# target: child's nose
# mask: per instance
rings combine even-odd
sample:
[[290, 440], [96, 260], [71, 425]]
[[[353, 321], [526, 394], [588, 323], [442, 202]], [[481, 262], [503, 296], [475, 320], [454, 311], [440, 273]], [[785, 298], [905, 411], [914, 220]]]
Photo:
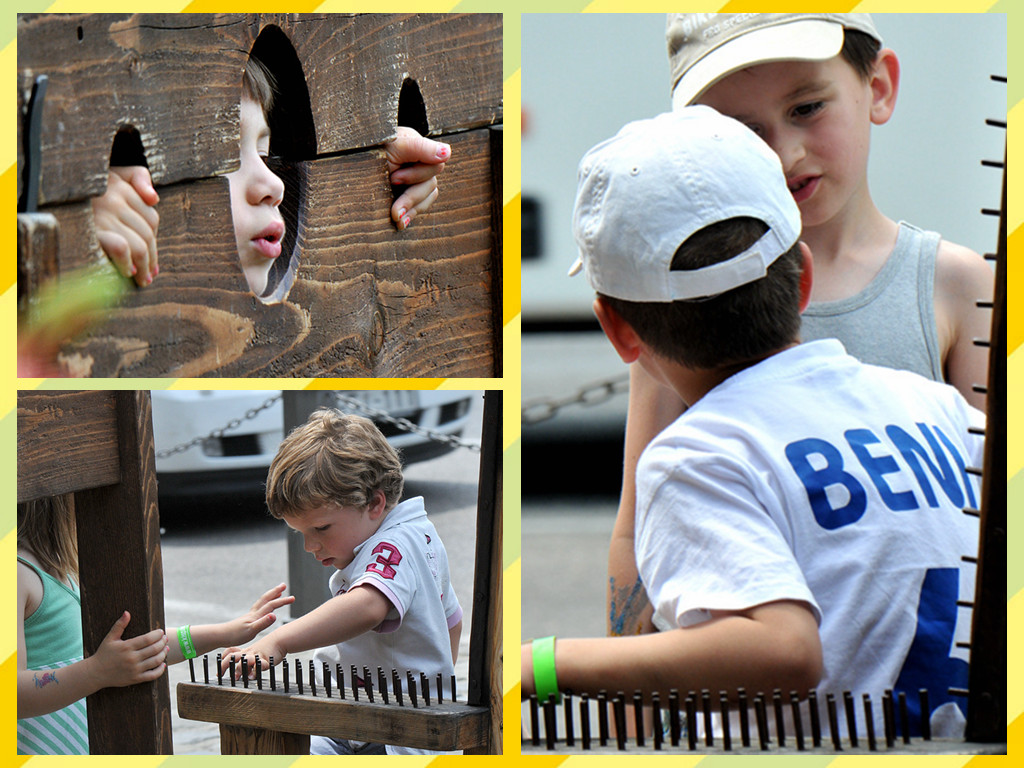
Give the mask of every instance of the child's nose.
[[777, 130], [772, 132], [767, 142], [780, 158], [784, 171], [787, 175], [791, 172], [806, 153], [802, 139], [795, 131]]
[[255, 173], [250, 190], [250, 202], [256, 206], [266, 202], [277, 207], [282, 202], [284, 193], [284, 182], [261, 161]]

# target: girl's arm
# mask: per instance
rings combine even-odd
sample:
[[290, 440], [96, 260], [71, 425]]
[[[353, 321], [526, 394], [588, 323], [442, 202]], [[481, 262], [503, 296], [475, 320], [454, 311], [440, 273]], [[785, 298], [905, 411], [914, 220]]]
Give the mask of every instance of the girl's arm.
[[[597, 694], [601, 689], [631, 691], [639, 689], [647, 693], [672, 689], [689, 690], [735, 691], [739, 686], [756, 692], [776, 689], [805, 691], [817, 685], [822, 671], [822, 653], [815, 615], [805, 603], [791, 601], [780, 601], [733, 613], [718, 613], [710, 620], [694, 627], [638, 636], [555, 640], [554, 656], [557, 682], [560, 689]], [[531, 644], [522, 645], [522, 694], [524, 698], [535, 692]]]
[[674, 392], [657, 382], [638, 365], [634, 364], [630, 369], [629, 400], [624, 452], [624, 470], [620, 502], [609, 547], [607, 604], [608, 634], [612, 636], [630, 635], [653, 631], [651, 620], [653, 611], [639, 578], [634, 551], [634, 532], [636, 489], [636, 465], [646, 445], [663, 429], [682, 413], [685, 406]]
[[330, 599], [314, 610], [283, 626], [246, 648], [228, 648], [223, 652], [222, 671], [229, 668], [231, 654], [238, 656], [244, 653], [251, 660], [250, 669], [254, 668], [254, 656], [260, 656], [265, 667], [272, 655], [277, 664], [288, 654], [310, 650], [343, 642], [373, 629], [382, 623], [393, 605], [378, 589], [367, 584], [363, 584]]
[[[276, 617], [273, 611], [280, 607], [294, 602], [294, 596], [281, 596], [287, 585], [282, 583], [263, 594], [246, 614], [230, 621], [216, 624], [190, 626], [189, 632], [197, 656], [218, 648], [241, 645], [250, 641], [276, 621]], [[170, 642], [170, 650], [167, 660], [168, 664], [178, 663], [184, 660], [184, 655], [179, 638], [179, 630], [171, 627], [168, 631]]]
[[121, 636], [131, 619], [127, 611], [117, 620], [95, 654], [83, 660], [55, 670], [27, 670], [26, 657], [27, 650], [24, 629], [24, 615], [28, 597], [28, 578], [18, 578], [17, 710], [19, 718], [38, 716], [59, 710], [105, 687], [120, 687], [154, 680], [164, 673], [168, 639], [162, 629], [125, 640]]

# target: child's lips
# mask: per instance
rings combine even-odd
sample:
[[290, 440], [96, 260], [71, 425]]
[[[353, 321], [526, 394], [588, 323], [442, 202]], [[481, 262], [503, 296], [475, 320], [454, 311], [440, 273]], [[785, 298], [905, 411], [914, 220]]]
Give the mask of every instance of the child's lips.
[[269, 225], [250, 241], [257, 252], [261, 255], [268, 259], [275, 259], [281, 254], [282, 246], [282, 240], [285, 229], [283, 222], [274, 222]]
[[329, 566], [334, 563], [334, 558], [329, 557], [320, 561], [323, 566]]
[[787, 180], [787, 185], [795, 201], [799, 204], [809, 198], [815, 191], [821, 177], [814, 175], [805, 175]]

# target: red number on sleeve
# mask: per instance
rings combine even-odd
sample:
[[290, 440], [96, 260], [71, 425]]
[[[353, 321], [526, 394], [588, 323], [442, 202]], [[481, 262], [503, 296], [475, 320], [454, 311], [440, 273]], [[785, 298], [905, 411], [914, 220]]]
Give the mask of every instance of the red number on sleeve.
[[377, 555], [376, 561], [368, 565], [366, 570], [376, 573], [386, 579], [394, 579], [396, 572], [395, 567], [402, 561], [402, 556], [395, 546], [386, 542], [380, 542], [371, 552]]

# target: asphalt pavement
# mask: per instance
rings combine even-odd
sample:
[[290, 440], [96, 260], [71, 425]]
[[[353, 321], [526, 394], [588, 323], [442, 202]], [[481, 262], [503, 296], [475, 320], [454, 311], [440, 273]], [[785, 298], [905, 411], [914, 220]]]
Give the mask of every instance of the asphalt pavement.
[[[258, 492], [249, 497], [193, 499], [173, 508], [165, 505], [161, 510], [166, 625], [217, 623], [245, 613], [262, 592], [287, 580], [286, 524], [269, 517]], [[460, 700], [468, 689], [468, 661], [472, 610], [477, 484], [480, 454], [460, 448], [439, 458], [407, 466], [405, 497], [423, 495], [429, 515], [448, 551], [452, 582], [465, 613], [456, 674]], [[221, 754], [218, 724], [181, 719], [176, 712], [176, 684], [190, 679], [187, 662], [169, 667], [174, 754]], [[483, 398], [475, 400], [470, 430], [462, 437], [479, 442]], [[278, 612], [279, 622], [291, 619], [287, 608]], [[202, 679], [201, 657], [196, 665], [197, 679]]]

